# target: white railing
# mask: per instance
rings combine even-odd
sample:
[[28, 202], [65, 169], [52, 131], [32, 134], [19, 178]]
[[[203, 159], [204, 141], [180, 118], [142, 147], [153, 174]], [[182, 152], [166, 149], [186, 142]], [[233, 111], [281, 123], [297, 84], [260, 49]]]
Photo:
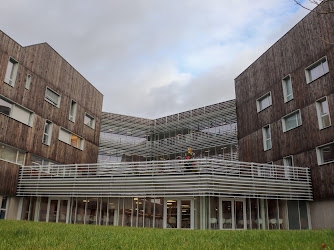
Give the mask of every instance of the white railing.
[[42, 166], [21, 166], [17, 192], [17, 196], [45, 196], [86, 197], [157, 197], [180, 196], [204, 196], [269, 198], [312, 200], [312, 193], [309, 167], [294, 167], [233, 161], [228, 161], [217, 159], [205, 159], [179, 160], [113, 163], [93, 164], [54, 165]]

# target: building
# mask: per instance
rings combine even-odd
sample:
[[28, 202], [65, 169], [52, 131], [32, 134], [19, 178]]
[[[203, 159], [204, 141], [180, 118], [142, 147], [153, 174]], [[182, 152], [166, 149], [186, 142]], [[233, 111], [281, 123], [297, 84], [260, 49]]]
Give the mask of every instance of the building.
[[[39, 221], [141, 227], [205, 229], [305, 229], [310, 228], [308, 209], [308, 202], [312, 200], [311, 184], [308, 167], [288, 167], [266, 164], [246, 163], [237, 161], [237, 142], [235, 100], [216, 104], [153, 120], [108, 113], [102, 113], [99, 164], [84, 164], [41, 166], [22, 166], [16, 195], [22, 200], [18, 213], [18, 218]], [[196, 157], [189, 159], [184, 159], [188, 147], [193, 147]], [[300, 218], [302, 223], [296, 223], [294, 218]]]
[[108, 161], [106, 162], [161, 160], [171, 160], [184, 158], [185, 153], [190, 146], [196, 158], [213, 157], [228, 160], [237, 160], [237, 138], [236, 121], [235, 100], [232, 100], [191, 110], [152, 120], [103, 112], [102, 115], [99, 157], [99, 162]]
[[328, 6], [333, 9], [333, 5], [330, 1], [309, 14], [286, 34], [243, 72], [235, 79], [238, 132], [239, 160], [249, 162], [270, 163], [289, 166], [305, 166], [310, 167], [311, 173], [314, 201], [310, 203], [310, 211], [313, 228], [334, 228], [334, 163], [334, 129], [332, 125], [332, 119], [334, 115], [334, 44], [325, 41], [334, 41], [332, 29], [334, 25], [334, 15], [320, 15], [315, 12]]
[[[141, 227], [205, 229], [301, 229], [333, 227], [333, 138], [333, 130], [331, 123], [334, 102], [332, 82], [333, 78], [333, 45], [321, 41], [314, 33], [321, 24], [333, 28], [334, 21], [330, 14], [320, 18], [314, 12], [307, 16], [235, 79], [236, 99], [152, 120], [110, 113], [101, 112], [102, 96], [57, 54], [47, 44], [21, 48], [22, 53], [2, 60], [12, 66], [1, 72], [5, 82], [0, 85], [1, 91], [10, 90], [27, 92], [25, 86], [34, 83], [33, 78], [40, 76], [49, 79], [42, 87], [43, 91], [36, 91], [32, 103], [39, 103], [35, 106], [4, 92], [1, 119], [18, 122], [26, 129], [24, 134], [33, 133], [31, 149], [20, 144], [21, 137], [4, 135], [4, 141], [17, 149], [16, 159], [20, 159], [20, 151], [26, 154], [25, 164], [9, 159], [2, 160], [1, 168], [5, 169], [11, 163], [10, 171], [16, 171], [10, 185], [7, 172], [0, 177], [6, 179], [6, 184], [0, 187], [9, 191], [1, 192], [2, 201], [7, 201], [3, 197], [10, 197], [0, 211], [8, 219], [12, 218], [39, 221]], [[67, 99], [68, 106], [61, 113], [57, 107], [57, 97], [80, 90], [69, 84], [59, 85], [73, 78], [73, 84], [83, 81], [95, 94], [87, 99], [84, 93]], [[59, 150], [54, 148], [54, 155], [46, 150], [40, 153], [49, 122], [53, 124], [52, 141], [67, 148]], [[22, 85], [10, 86], [13, 77], [6, 77], [6, 72], [20, 72], [18, 61], [31, 67], [30, 78], [17, 73]], [[16, 101], [27, 119], [21, 122], [7, 111]], [[72, 110], [82, 102], [81, 122], [71, 124]], [[4, 35], [1, 46], [6, 49], [13, 41]], [[33, 160], [31, 154], [46, 158], [47, 164]], [[192, 148], [195, 156], [184, 159], [188, 147]], [[333, 33], [324, 33], [326, 40], [334, 41]], [[32, 51], [34, 56], [29, 57], [26, 51]], [[71, 146], [72, 134], [76, 146]], [[59, 79], [48, 88], [53, 79]], [[35, 120], [31, 129], [31, 116]], [[66, 142], [66, 132], [71, 135]], [[72, 86], [71, 90], [64, 91], [68, 86]], [[84, 141], [85, 148], [78, 146]], [[58, 71], [53, 73], [54, 64]], [[43, 121], [37, 126], [38, 118]], [[53, 148], [51, 142], [47, 149]], [[50, 68], [44, 68], [45, 62]], [[86, 146], [91, 148], [85, 152]], [[34, 77], [34, 70], [38, 71]]]
[[[1, 31], [0, 33], [0, 125], [1, 130], [0, 137], [0, 203], [1, 207], [0, 218], [5, 217], [9, 219], [17, 218], [16, 211], [20, 199], [15, 198], [20, 165], [40, 165], [86, 163], [96, 163], [98, 150], [103, 95], [92, 85], [50, 46], [46, 43], [23, 47]], [[8, 207], [12, 208], [5, 213]]]

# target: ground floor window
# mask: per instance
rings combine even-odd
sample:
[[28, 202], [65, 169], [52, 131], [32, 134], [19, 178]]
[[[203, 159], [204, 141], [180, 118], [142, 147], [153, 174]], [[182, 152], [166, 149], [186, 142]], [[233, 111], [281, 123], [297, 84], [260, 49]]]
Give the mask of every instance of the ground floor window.
[[6, 210], [7, 206], [7, 197], [5, 196], [0, 196], [0, 219], [5, 219]]
[[24, 197], [22, 204], [21, 219], [26, 220], [80, 224], [107, 225], [137, 227], [192, 229], [234, 229], [238, 230], [249, 229], [266, 229], [271, 230], [294, 229], [309, 229], [308, 205], [306, 201], [271, 199], [241, 198], [207, 197], [130, 197], [126, 198], [114, 197], [107, 197], [103, 198], [93, 197], [70, 198], [52, 197]]

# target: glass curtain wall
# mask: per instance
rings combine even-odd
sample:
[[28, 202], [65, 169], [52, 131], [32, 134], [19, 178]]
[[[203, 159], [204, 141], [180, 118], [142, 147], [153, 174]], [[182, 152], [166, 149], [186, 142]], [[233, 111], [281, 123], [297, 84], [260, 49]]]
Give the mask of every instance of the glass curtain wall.
[[[267, 229], [271, 230], [294, 229], [309, 229], [308, 206], [306, 201], [289, 201], [273, 199], [256, 199], [252, 198], [243, 200], [223, 199], [216, 197], [206, 197], [190, 199], [183, 198], [168, 198], [164, 205], [164, 198], [81, 198], [64, 199], [43, 197], [39, 199], [35, 197], [23, 197], [21, 219], [24, 220], [31, 220], [55, 222], [83, 224], [106, 225], [113, 225], [135, 227], [146, 227], [163, 228], [163, 224], [164, 217], [167, 228], [191, 228], [200, 229], [201, 227], [209, 229], [244, 229], [245, 223], [247, 223], [247, 229]], [[166, 211], [165, 217], [163, 212]]]

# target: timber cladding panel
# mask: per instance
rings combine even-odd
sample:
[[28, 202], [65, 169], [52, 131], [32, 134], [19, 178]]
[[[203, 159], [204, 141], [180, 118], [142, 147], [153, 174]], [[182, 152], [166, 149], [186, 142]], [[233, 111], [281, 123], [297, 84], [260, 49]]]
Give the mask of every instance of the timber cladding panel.
[[0, 160], [0, 195], [14, 195], [16, 194], [18, 179], [19, 173], [19, 169], [20, 169], [19, 165], [4, 161]]
[[[25, 107], [34, 112], [34, 122], [32, 127], [27, 126], [4, 115], [0, 114], [0, 126], [3, 133], [0, 134], [0, 142], [2, 142], [40, 156], [62, 163], [92, 163], [97, 162], [103, 95], [77, 71], [49, 45], [45, 43], [24, 47], [21, 46], [5, 34], [0, 31], [0, 94]], [[60, 126], [85, 139], [85, 145], [83, 151], [62, 142], [58, 141], [59, 130]], [[13, 57], [19, 63], [15, 86], [13, 87], [3, 82], [9, 57]], [[44, 125], [46, 119], [53, 123], [51, 146], [42, 144], [42, 140]], [[45, 92], [47, 87], [58, 93], [61, 97], [60, 107], [58, 108], [45, 100]], [[75, 122], [69, 121], [69, 114], [71, 99], [77, 103], [77, 109]], [[95, 130], [84, 124], [84, 120], [85, 112], [95, 118]], [[29, 90], [25, 88], [27, 74], [31, 74], [31, 84]]]
[[[290, 155], [294, 155], [294, 164], [300, 166], [310, 166], [315, 199], [321, 199], [334, 198], [333, 181], [334, 177], [333, 164], [318, 166], [315, 147], [334, 141], [334, 45], [321, 40], [317, 34], [321, 32], [330, 41], [334, 41], [334, 32], [324, 32], [319, 27], [334, 27], [334, 15], [319, 16], [314, 13], [310, 13], [235, 79], [237, 116], [238, 126], [239, 160], [264, 163], [272, 161], [277, 164], [282, 164], [282, 158]], [[305, 68], [325, 56], [326, 55], [330, 72], [308, 84], [306, 83]], [[315, 101], [327, 95], [332, 126], [325, 129], [319, 130]], [[296, 110], [300, 110], [302, 122], [301, 126], [286, 132], [282, 128], [282, 117]], [[294, 99], [284, 104], [282, 79], [290, 74]], [[257, 113], [256, 100], [270, 91], [272, 98], [272, 105], [261, 112]], [[267, 151], [263, 150], [263, 142], [262, 127], [270, 123], [272, 144], [272, 149]], [[331, 4], [334, 9], [334, 3]]]

